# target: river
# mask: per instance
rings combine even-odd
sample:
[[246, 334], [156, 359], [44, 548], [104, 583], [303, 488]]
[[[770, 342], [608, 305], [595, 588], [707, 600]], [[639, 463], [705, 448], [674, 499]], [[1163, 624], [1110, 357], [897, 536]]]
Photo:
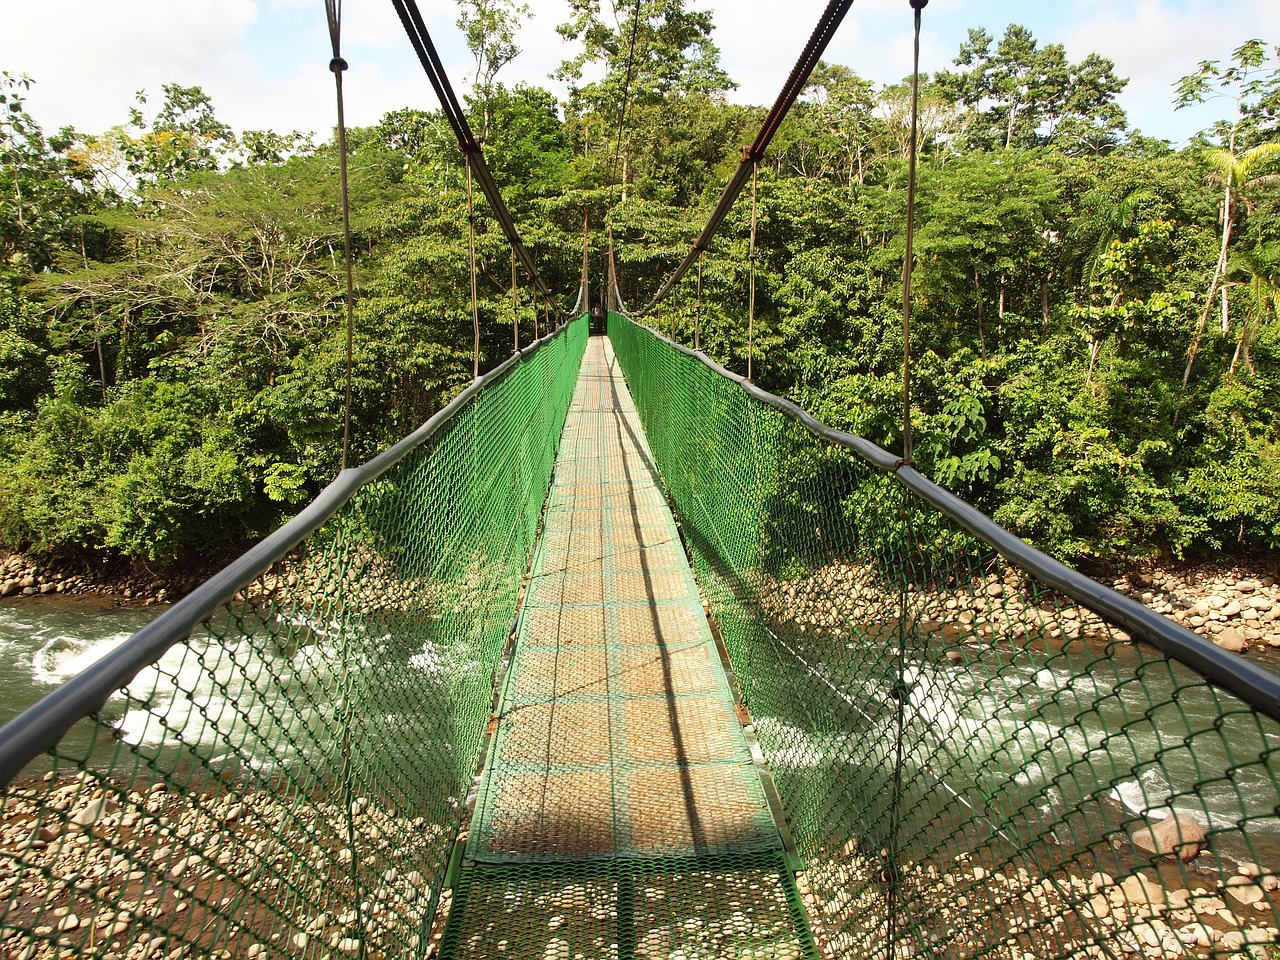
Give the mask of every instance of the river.
[[59, 685], [125, 641], [135, 632], [163, 612], [163, 607], [126, 607], [95, 599], [46, 596], [0, 602], [0, 723], [6, 722]]
[[[1275, 774], [1256, 762], [1265, 741], [1274, 749], [1276, 724], [1236, 718], [1218, 730], [1214, 720], [1228, 704], [1190, 673], [1144, 662], [1135, 649], [1120, 647], [1111, 658], [1092, 660], [1087, 669], [1063, 656], [1044, 658], [1021, 650], [1010, 656], [992, 647], [960, 669], [942, 662], [910, 662], [905, 718], [929, 760], [919, 773], [924, 780], [1004, 782], [1008, 796], [990, 798], [994, 808], [1015, 797], [1019, 807], [1033, 801], [1052, 820], [1107, 797], [1136, 815], [1148, 810], [1158, 819], [1169, 806], [1228, 836], [1242, 812], [1249, 818], [1253, 850], [1280, 858], [1280, 818], [1275, 818]], [[125, 640], [163, 611], [158, 607], [122, 607], [99, 601], [58, 597], [0, 601], [0, 723], [5, 722]], [[210, 673], [184, 680], [185, 666], [163, 664], [135, 682], [148, 688], [140, 709], [106, 711], [126, 742], [163, 744], [167, 728], [181, 728], [193, 716], [217, 735], [208, 718], [227, 716], [230, 723], [265, 720], [256, 707], [248, 713], [218, 709], [212, 700], [234, 696], [232, 677]], [[784, 747], [774, 759], [804, 781], [825, 769], [841, 754], [811, 723], [799, 701], [792, 716], [756, 716], [762, 737]], [[274, 672], [282, 683], [306, 685], [309, 672], [341, 659], [326, 631], [310, 626], [305, 639], [291, 633], [302, 649], [279, 650]], [[484, 666], [419, 651], [415, 656], [394, 655], [410, 673], [424, 671], [441, 681]], [[891, 678], [866, 675], [859, 689], [874, 702], [888, 701]], [[365, 641], [356, 662], [369, 670], [378, 657], [379, 637]], [[892, 731], [865, 713], [866, 733], [882, 742]], [[831, 658], [811, 645], [805, 653], [819, 676]], [[263, 760], [277, 763], [285, 758], [278, 743]], [[1179, 788], [1198, 781], [1205, 786], [1189, 795]], [[166, 686], [182, 685], [189, 695], [178, 696]], [[311, 657], [302, 650], [323, 648], [323, 655]], [[447, 686], [436, 692], [447, 703]], [[32, 772], [48, 766], [38, 760]]]

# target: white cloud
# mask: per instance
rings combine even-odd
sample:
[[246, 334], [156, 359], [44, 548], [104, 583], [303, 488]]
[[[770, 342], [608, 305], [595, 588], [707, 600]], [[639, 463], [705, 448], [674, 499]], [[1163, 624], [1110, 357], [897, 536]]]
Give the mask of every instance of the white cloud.
[[0, 0], [0, 22], [5, 23], [0, 45], [0, 65], [14, 73], [29, 73], [37, 82], [29, 101], [39, 119], [46, 107], [54, 116], [50, 127], [70, 123], [88, 130], [100, 130], [124, 120], [135, 90], [146, 88], [158, 99], [161, 83], [207, 84], [211, 78], [232, 76], [253, 66], [244, 49], [246, 36], [259, 16], [255, 0], [125, 0], [109, 3], [80, 0], [46, 3]]
[[[162, 83], [200, 84], [212, 96], [219, 116], [235, 128], [310, 129], [326, 135], [335, 120], [327, 31], [318, 0], [0, 0], [0, 69], [30, 74], [38, 81], [29, 98], [32, 112], [48, 130], [70, 123], [91, 133], [124, 121], [135, 90], [146, 88], [157, 105]], [[1247, 36], [1280, 37], [1280, 5], [1273, 0], [1139, 0], [1126, 6], [1098, 0], [1028, 5], [1007, 0], [951, 0], [925, 8], [921, 66], [930, 72], [950, 65], [967, 27], [982, 25], [997, 36], [1010, 20], [1026, 23], [1041, 42], [1064, 42], [1073, 60], [1095, 51], [1115, 60], [1119, 72], [1133, 79], [1122, 100], [1133, 121], [1152, 134], [1180, 137], [1209, 122], [1187, 112], [1171, 116], [1171, 83], [1204, 58], [1223, 58]], [[823, 0], [690, 0], [690, 6], [712, 10], [724, 67], [740, 86], [732, 98], [740, 102], [771, 105], [827, 2]], [[434, 108], [436, 100], [388, 0], [344, 3], [343, 53], [352, 66], [345, 79], [350, 123], [373, 124], [387, 111], [405, 106]], [[879, 85], [907, 76], [911, 63], [911, 10], [904, 0], [857, 0], [828, 48], [826, 59], [848, 65]], [[554, 31], [569, 15], [566, 0], [529, 0], [535, 14], [518, 35], [523, 52], [500, 76], [504, 81], [537, 84], [564, 93], [548, 76], [574, 48]], [[459, 96], [465, 93], [471, 58], [455, 25], [458, 10], [452, 0], [433, 0], [420, 5]]]
[[1273, 39], [1280, 35], [1280, 7], [1271, 0], [1238, 0], [1230, 4], [1215, 0], [1141, 0], [1135, 4], [1119, 5], [1098, 0], [1076, 0], [1076, 15], [1063, 37], [1073, 57], [1083, 56], [1083, 52], [1094, 51], [1113, 60], [1120, 75], [1131, 78], [1122, 99], [1132, 121], [1156, 134], [1156, 123], [1167, 124], [1179, 140], [1223, 115], [1223, 107], [1213, 106], [1185, 111], [1173, 117], [1173, 84], [1182, 76], [1194, 72], [1200, 60], [1228, 60], [1232, 50], [1251, 37]]

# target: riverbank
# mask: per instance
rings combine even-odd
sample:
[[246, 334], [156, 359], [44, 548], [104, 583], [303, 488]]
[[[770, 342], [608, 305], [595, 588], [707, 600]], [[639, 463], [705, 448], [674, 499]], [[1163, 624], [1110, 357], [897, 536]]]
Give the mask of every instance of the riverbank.
[[[1267, 664], [1280, 665], [1280, 585], [1274, 575], [1233, 566], [1201, 564], [1168, 570], [1137, 571], [1093, 578], [1234, 653], [1247, 654]], [[1105, 636], [1127, 642], [1128, 634], [1116, 628], [1106, 634], [1102, 619], [1083, 607], [1050, 592], [1013, 567], [941, 587], [910, 588], [907, 602], [917, 625], [956, 644], [987, 644], [998, 638], [1036, 638], [1052, 646], [1081, 637]], [[886, 617], [884, 587], [874, 569], [836, 561], [794, 579], [762, 578], [762, 608], [777, 624], [802, 633], [826, 633], [839, 639], [850, 624], [874, 636], [874, 619]]]
[[[1092, 572], [1093, 578], [1233, 652], [1257, 655], [1280, 664], [1280, 580], [1263, 568], [1236, 564], [1199, 563], [1121, 573]], [[50, 595], [89, 596], [124, 605], [150, 605], [175, 602], [202, 583], [210, 571], [158, 575], [146, 570], [111, 568], [95, 571], [19, 554], [0, 554], [0, 598], [22, 599]], [[803, 609], [803, 597], [787, 597]]]
[[62, 561], [50, 561], [24, 554], [0, 554], [0, 598], [20, 599], [53, 595], [91, 596], [114, 602], [144, 605], [172, 602], [194, 589], [205, 577], [194, 572], [161, 575], [120, 564], [107, 565], [99, 569]]
[[1241, 653], [1269, 651], [1271, 658], [1280, 659], [1280, 586], [1273, 575], [1237, 566], [1201, 564], [1168, 571], [1135, 572], [1111, 580], [1108, 585], [1233, 652]]

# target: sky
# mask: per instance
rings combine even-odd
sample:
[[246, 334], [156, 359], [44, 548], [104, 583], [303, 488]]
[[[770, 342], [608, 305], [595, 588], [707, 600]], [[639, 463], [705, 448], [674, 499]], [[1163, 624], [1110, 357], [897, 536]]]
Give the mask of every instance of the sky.
[[[323, 0], [0, 0], [0, 70], [34, 78], [27, 110], [49, 133], [67, 124], [95, 134], [125, 121], [136, 91], [147, 89], [153, 109], [162, 102], [161, 84], [200, 85], [212, 98], [218, 117], [236, 129], [304, 130], [327, 137], [336, 117]], [[1228, 112], [1222, 103], [1174, 112], [1172, 84], [1203, 60], [1227, 60], [1235, 46], [1252, 37], [1280, 44], [1280, 3], [1271, 0], [934, 0], [923, 10], [922, 69], [930, 71], [949, 67], [971, 27], [983, 27], [997, 39], [1011, 22], [1027, 26], [1041, 44], [1061, 42], [1074, 63], [1094, 52], [1110, 58], [1130, 81], [1120, 99], [1132, 127], [1178, 145]], [[771, 105], [825, 5], [827, 0], [686, 0], [690, 8], [712, 10], [723, 66], [739, 85], [731, 100]], [[385, 112], [407, 106], [431, 110], [438, 105], [389, 0], [345, 0], [342, 52], [351, 66], [344, 80], [348, 124], [375, 124]], [[911, 72], [911, 12], [908, 0], [856, 0], [824, 58], [847, 65], [878, 85], [896, 82]], [[567, 0], [527, 0], [534, 15], [518, 36], [522, 54], [498, 76], [505, 83], [526, 82], [565, 92], [547, 75], [576, 50], [554, 31], [567, 17]], [[459, 94], [466, 90], [471, 59], [456, 25], [456, 0], [419, 0], [420, 9]]]

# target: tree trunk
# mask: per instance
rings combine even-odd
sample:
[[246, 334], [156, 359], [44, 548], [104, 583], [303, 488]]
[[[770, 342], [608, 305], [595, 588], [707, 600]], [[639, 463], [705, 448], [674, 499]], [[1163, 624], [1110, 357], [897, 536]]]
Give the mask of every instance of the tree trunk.
[[1040, 296], [1042, 315], [1042, 330], [1041, 339], [1042, 343], [1046, 341], [1048, 333], [1050, 321], [1050, 310], [1049, 287], [1050, 281], [1052, 274], [1052, 269], [1041, 278], [1040, 289]]
[[1187, 362], [1182, 383], [1182, 393], [1186, 392], [1191, 372], [1207, 327], [1208, 316], [1212, 309], [1221, 279], [1225, 272], [1231, 236], [1231, 213], [1233, 171], [1228, 171], [1222, 208], [1222, 236], [1219, 254], [1204, 305], [1197, 322], [1197, 327], [1187, 354]]
[[997, 343], [997, 351], [1001, 349], [1003, 341], [1003, 324], [1006, 311], [1006, 291], [1005, 278], [1002, 274], [1000, 281], [999, 287], [998, 310]]
[[974, 275], [975, 287], [977, 294], [977, 301], [978, 333], [979, 337], [981, 358], [985, 361], [987, 358], [984, 327], [984, 312], [983, 293], [980, 280], [980, 275], [975, 267]]
[[[1222, 207], [1222, 240], [1218, 259], [1203, 309], [1197, 323], [1197, 328], [1190, 346], [1182, 386], [1182, 394], [1186, 392], [1190, 376], [1207, 324], [1208, 316], [1216, 289], [1224, 274], [1228, 255], [1231, 232], [1232, 193], [1234, 168], [1229, 166], [1225, 177], [1224, 196]], [[1237, 97], [1234, 117], [1228, 141], [1228, 151], [1234, 160], [1243, 101]], [[1176, 412], [1173, 424], [1177, 425], [1178, 414]]]
[[1091, 389], [1092, 381], [1096, 366], [1097, 359], [1102, 345], [1101, 341], [1091, 336], [1089, 343], [1089, 362], [1085, 385], [1086, 389]]

